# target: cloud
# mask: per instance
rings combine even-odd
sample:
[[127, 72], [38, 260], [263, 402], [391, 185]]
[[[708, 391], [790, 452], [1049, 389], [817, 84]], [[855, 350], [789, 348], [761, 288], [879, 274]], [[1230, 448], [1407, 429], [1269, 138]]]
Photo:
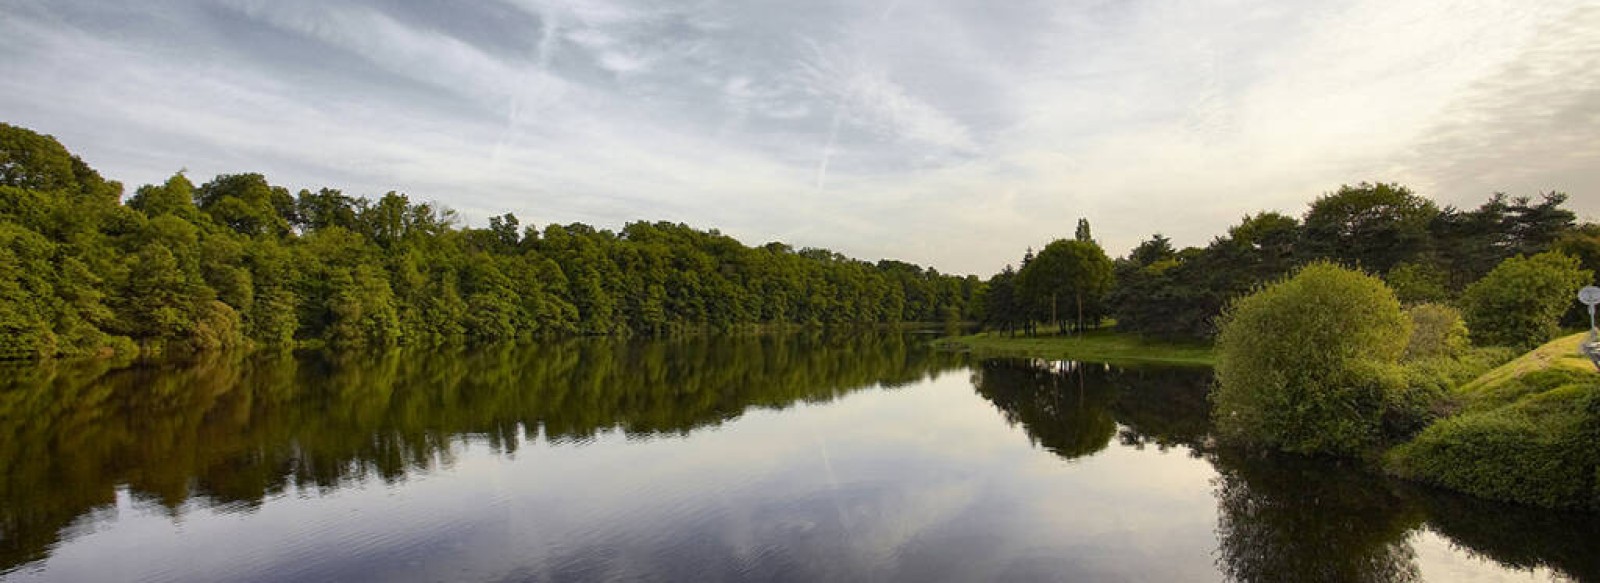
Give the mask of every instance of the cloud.
[[1349, 181], [1398, 179], [1451, 204], [1474, 204], [1491, 191], [1567, 190], [1581, 213], [1594, 216], [1600, 157], [1593, 142], [1600, 97], [1592, 71], [1600, 56], [1595, 7], [1574, 1], [1405, 3], [1353, 0], [1302, 5], [1246, 0], [1172, 4], [933, 1], [912, 3], [823, 0], [792, 11], [728, 0], [664, 4], [639, 0], [518, 0], [448, 9], [378, 0], [339, 3], [181, 0], [135, 8], [104, 0], [11, 1], [0, 27], [0, 107], [7, 120], [56, 135], [107, 175], [135, 184], [158, 181], [184, 166], [195, 176], [257, 170], [290, 187], [332, 186], [368, 196], [395, 189], [456, 207], [472, 222], [510, 210], [531, 223], [583, 221], [614, 229], [629, 220], [675, 220], [730, 233], [752, 244], [778, 239], [866, 258], [891, 257], [984, 276], [1089, 218], [1104, 245], [1119, 254], [1157, 230], [1181, 244], [1203, 244], [1246, 213], [1266, 208], [1298, 214], [1313, 197]]
[[859, 55], [843, 51], [824, 49], [813, 45], [814, 57], [802, 64], [801, 71], [808, 91], [821, 100], [834, 103], [844, 118], [888, 140], [901, 140], [964, 152], [973, 150], [976, 146], [965, 127], [930, 104], [908, 93], [906, 89], [889, 78], [887, 71], [863, 60]]
[[1448, 103], [1415, 146], [1408, 162], [1412, 173], [1425, 177], [1436, 197], [1463, 206], [1475, 206], [1495, 190], [1523, 194], [1556, 190], [1575, 195], [1569, 206], [1589, 217], [1600, 215], [1600, 198], [1590, 195], [1600, 183], [1600, 143], [1592, 138], [1600, 133], [1600, 80], [1593, 72], [1600, 69], [1600, 6], [1579, 7], [1540, 29], [1516, 57], [1473, 83]]

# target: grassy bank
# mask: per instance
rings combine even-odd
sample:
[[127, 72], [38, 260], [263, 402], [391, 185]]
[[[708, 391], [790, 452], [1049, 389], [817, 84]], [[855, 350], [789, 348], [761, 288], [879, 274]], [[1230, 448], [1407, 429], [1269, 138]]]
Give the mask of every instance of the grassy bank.
[[1387, 469], [1396, 475], [1470, 493], [1481, 497], [1558, 508], [1600, 509], [1600, 436], [1600, 376], [1586, 358], [1576, 355], [1581, 334], [1552, 341], [1452, 390], [1458, 413], [1432, 424], [1412, 441], [1394, 448], [1385, 458]]
[[1202, 344], [1176, 344], [1145, 341], [1135, 336], [1103, 330], [1076, 335], [1004, 336], [991, 332], [941, 339], [934, 344], [941, 349], [965, 351], [980, 355], [1029, 357], [1123, 364], [1162, 364], [1196, 366], [1214, 366], [1215, 358], [1212, 347]]

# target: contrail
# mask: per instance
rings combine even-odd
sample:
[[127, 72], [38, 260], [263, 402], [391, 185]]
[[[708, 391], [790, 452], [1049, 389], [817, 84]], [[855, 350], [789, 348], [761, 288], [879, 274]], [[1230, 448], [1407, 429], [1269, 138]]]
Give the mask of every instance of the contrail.
[[[817, 168], [815, 180], [815, 189], [819, 190], [823, 189], [829, 164], [833, 154], [847, 101], [853, 97], [859, 82], [859, 78], [852, 78], [850, 83], [838, 99], [831, 122], [828, 138], [824, 146]], [[890, 0], [884, 10], [879, 16], [879, 22], [887, 22], [900, 4], [902, 0]], [[820, 54], [820, 49], [814, 46]]]
[[816, 173], [815, 186], [817, 190], [823, 189], [828, 167], [842, 121], [844, 104], [842, 98], [834, 111], [828, 138], [823, 150]]

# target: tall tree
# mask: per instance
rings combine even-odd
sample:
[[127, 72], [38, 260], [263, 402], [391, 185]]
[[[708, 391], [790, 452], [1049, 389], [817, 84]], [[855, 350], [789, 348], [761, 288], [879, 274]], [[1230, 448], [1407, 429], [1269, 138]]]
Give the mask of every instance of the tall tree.
[[1104, 300], [1112, 285], [1114, 276], [1112, 263], [1101, 248], [1094, 243], [1074, 240], [1057, 240], [1046, 246], [1017, 274], [1017, 288], [1026, 303], [1032, 306], [1034, 313], [1057, 325], [1059, 331], [1066, 333], [1070, 321], [1074, 330], [1081, 331], [1092, 325], [1097, 325], [1104, 314]]
[[1402, 261], [1408, 260], [1429, 249], [1431, 241], [1429, 227], [1440, 211], [1433, 202], [1414, 193], [1404, 186], [1388, 183], [1361, 183], [1355, 186], [1344, 185], [1336, 192], [1322, 196], [1313, 202], [1304, 220], [1301, 254], [1306, 258], [1326, 258], [1374, 272], [1383, 273]]
[[1074, 239], [1079, 242], [1094, 243], [1089, 222], [1086, 218], [1079, 218], [1076, 226]]

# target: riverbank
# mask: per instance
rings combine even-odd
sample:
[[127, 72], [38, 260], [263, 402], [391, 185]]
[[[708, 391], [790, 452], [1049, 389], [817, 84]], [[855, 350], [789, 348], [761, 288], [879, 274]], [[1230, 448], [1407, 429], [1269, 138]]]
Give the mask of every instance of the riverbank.
[[1588, 360], [1576, 354], [1582, 333], [1554, 340], [1451, 390], [1458, 412], [1429, 426], [1412, 441], [1398, 446], [1385, 455], [1385, 467], [1391, 474], [1491, 499], [1529, 504], [1552, 508], [1600, 510], [1600, 455], [1593, 446], [1600, 437], [1600, 377]]
[[1035, 336], [1005, 336], [992, 332], [988, 332], [940, 339], [933, 344], [936, 348], [992, 356], [1014, 356], [1124, 364], [1162, 364], [1188, 366], [1214, 366], [1216, 361], [1212, 347], [1207, 344], [1183, 344], [1146, 341], [1136, 336], [1107, 330], [1096, 330], [1084, 334], [1068, 335], [1042, 334]]

